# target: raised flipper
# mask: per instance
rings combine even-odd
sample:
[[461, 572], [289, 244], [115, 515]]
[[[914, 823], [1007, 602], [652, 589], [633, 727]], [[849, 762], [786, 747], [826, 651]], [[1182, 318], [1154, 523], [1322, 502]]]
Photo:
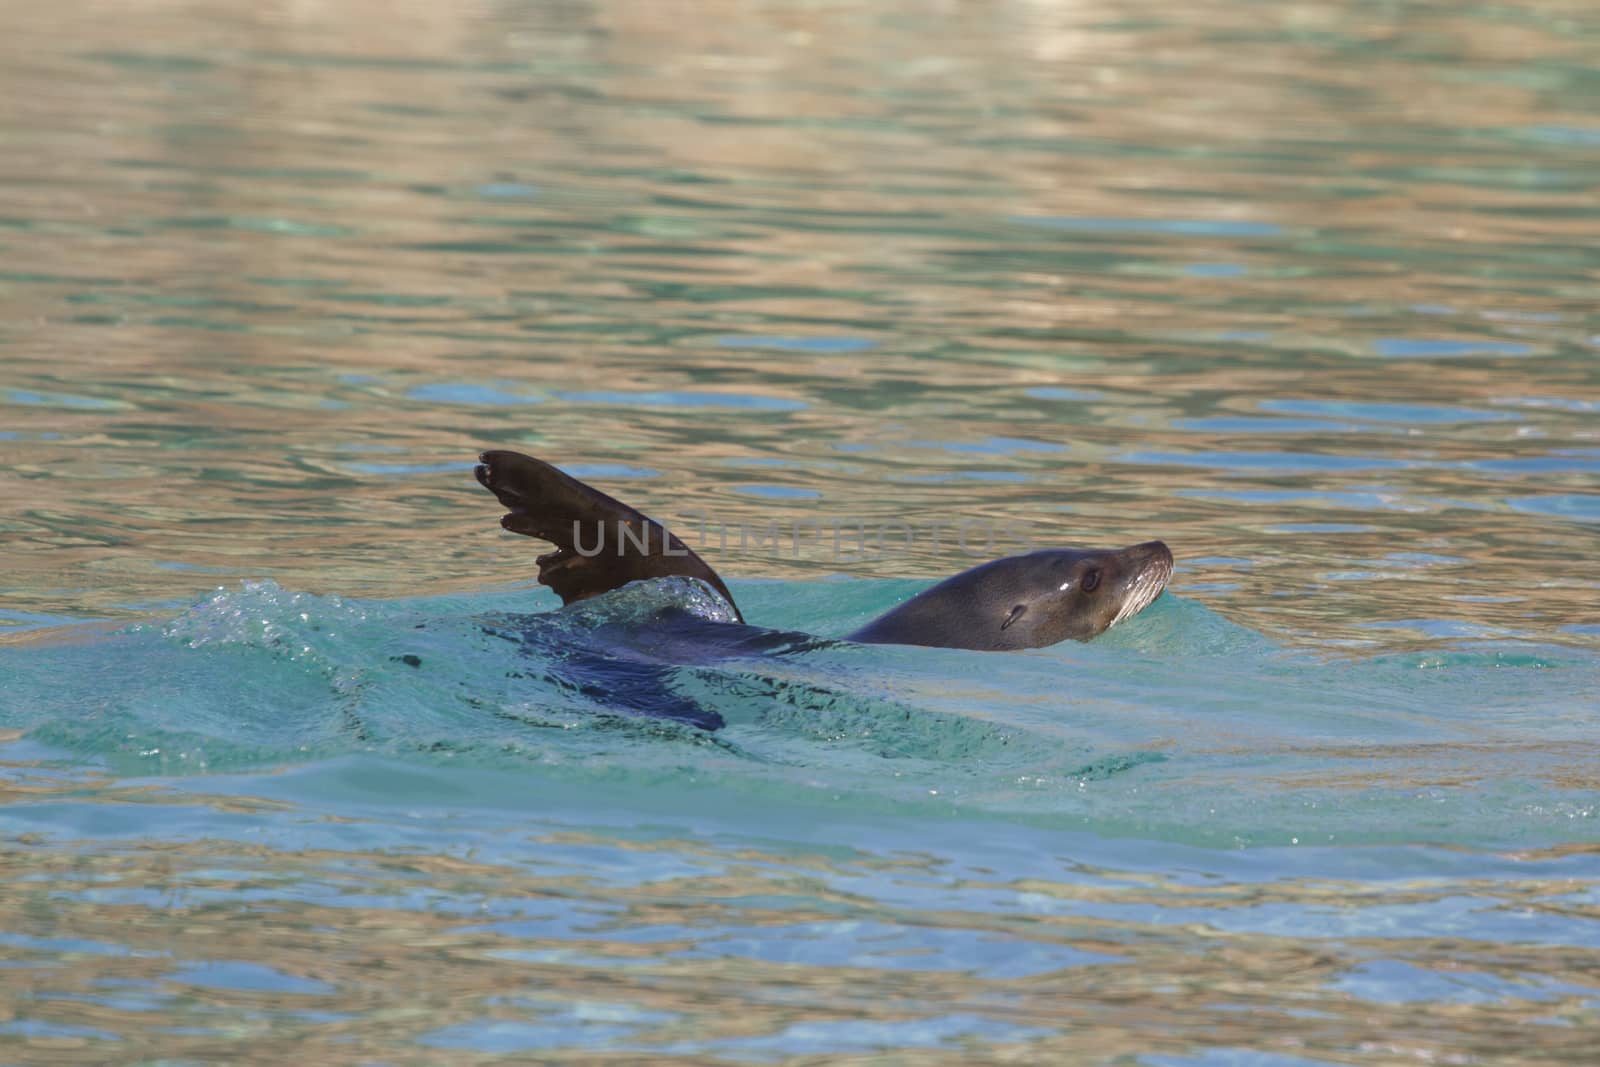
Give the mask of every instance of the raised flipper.
[[716, 589], [739, 614], [730, 592], [715, 571], [663, 526], [639, 512], [542, 461], [517, 452], [496, 450], [482, 453], [475, 474], [480, 483], [493, 492], [508, 512], [500, 522], [505, 529], [553, 543], [557, 551], [537, 557], [539, 582], [553, 589], [565, 604], [592, 597], [637, 580], [675, 575], [698, 578]]

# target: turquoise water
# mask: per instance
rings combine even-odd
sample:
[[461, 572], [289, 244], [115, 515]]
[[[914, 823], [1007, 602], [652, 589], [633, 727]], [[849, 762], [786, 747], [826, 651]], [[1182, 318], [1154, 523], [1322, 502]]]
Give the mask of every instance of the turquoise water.
[[[24, 2], [0, 44], [0, 544], [0, 1058], [10, 1062], [1118, 1063], [1158, 1067], [1589, 1063], [1600, 1006], [1600, 581], [1600, 412], [1594, 28], [1572, 4], [1057, 5], [528, 3], [274, 9], [210, 0], [179, 11]], [[532, 581], [537, 544], [505, 533], [470, 464], [489, 446], [532, 451], [669, 523], [727, 579], [751, 623], [788, 634], [710, 657], [651, 623], [664, 607], [716, 612], [689, 586], [636, 587], [569, 612]], [[1012, 655], [830, 641], [945, 574], [1032, 545], [1127, 545], [1159, 536], [1179, 562], [1163, 598], [1100, 639]], [[690, 708], [721, 717], [715, 732], [640, 711]]]

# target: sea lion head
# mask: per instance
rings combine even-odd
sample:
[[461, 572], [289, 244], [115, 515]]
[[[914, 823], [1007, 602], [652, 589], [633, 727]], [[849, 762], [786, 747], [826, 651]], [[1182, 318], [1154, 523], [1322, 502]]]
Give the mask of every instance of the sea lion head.
[[1153, 541], [1118, 549], [1067, 549], [1043, 550], [984, 563], [938, 583], [851, 634], [849, 639], [872, 643], [896, 643], [985, 650], [1011, 650], [1040, 647], [1071, 639], [1088, 640], [1145, 608], [1162, 593], [1172, 573], [1173, 555], [1163, 542]]
[[1076, 549], [1044, 550], [1014, 558], [1015, 564], [1002, 583], [1012, 596], [994, 600], [990, 614], [1000, 615], [994, 637], [997, 647], [1040, 647], [1066, 640], [1087, 640], [1140, 612], [1160, 595], [1171, 577], [1174, 556], [1162, 541], [1152, 541], [1120, 549]]

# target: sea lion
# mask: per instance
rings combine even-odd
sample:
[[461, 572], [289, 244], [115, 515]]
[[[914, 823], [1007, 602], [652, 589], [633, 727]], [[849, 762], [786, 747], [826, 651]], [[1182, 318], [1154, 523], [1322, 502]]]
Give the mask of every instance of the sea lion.
[[[1173, 558], [1165, 543], [1153, 541], [1121, 549], [1046, 550], [987, 562], [942, 581], [846, 636], [849, 641], [988, 650], [1013, 650], [1046, 646], [1068, 639], [1087, 640], [1144, 609], [1162, 593], [1172, 573]], [[500, 523], [506, 529], [553, 543], [557, 550], [538, 557], [538, 581], [552, 588], [567, 605], [642, 579], [679, 575], [701, 579], [726, 599], [739, 623], [744, 621], [729, 590], [713, 569], [659, 523], [544, 462], [514, 451], [483, 451], [474, 475], [509, 510]]]

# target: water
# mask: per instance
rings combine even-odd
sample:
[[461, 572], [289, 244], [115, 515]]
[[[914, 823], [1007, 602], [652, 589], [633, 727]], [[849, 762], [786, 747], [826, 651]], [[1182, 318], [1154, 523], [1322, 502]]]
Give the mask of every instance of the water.
[[[1499, 9], [1423, 3], [1106, 5], [472, 3], [269, 8], [211, 0], [179, 9], [23, 2], [0, 41], [0, 523], [1, 1057], [9, 1062], [596, 1062], [1096, 1062], [1189, 1067], [1431, 1063], [1588, 1064], [1600, 1002], [1597, 749], [1600, 412], [1594, 28], [1585, 6], [1553, 0]], [[1028, 544], [1170, 543], [1180, 565], [1167, 596], [1098, 641], [1006, 655], [792, 640], [718, 659], [662, 647], [648, 617], [686, 592], [648, 589], [566, 616], [532, 579], [536, 544], [504, 533], [469, 465], [486, 446], [533, 451], [672, 524], [726, 577], [753, 624], [832, 639], [940, 576]], [[629, 713], [627, 700], [714, 711], [720, 731]], [[626, 683], [587, 694], [572, 678], [594, 650]]]

